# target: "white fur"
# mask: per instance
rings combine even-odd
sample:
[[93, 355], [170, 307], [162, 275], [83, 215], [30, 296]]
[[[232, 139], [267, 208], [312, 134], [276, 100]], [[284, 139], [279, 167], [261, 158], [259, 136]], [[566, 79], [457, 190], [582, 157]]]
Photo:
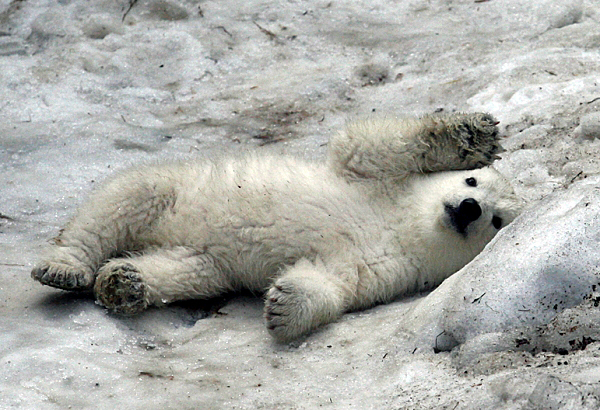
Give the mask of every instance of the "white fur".
[[[241, 158], [225, 158], [215, 162], [189, 162], [137, 167], [113, 179], [95, 193], [57, 238], [43, 261], [35, 267], [31, 275], [44, 284], [70, 290], [93, 289], [99, 301], [114, 311], [129, 314], [177, 300], [212, 297], [227, 291], [244, 289], [260, 292], [267, 290], [265, 312], [268, 329], [277, 340], [288, 341], [338, 318], [343, 312], [388, 302], [397, 296], [434, 287], [477, 255], [496, 233], [491, 217], [502, 218], [504, 226], [515, 218], [522, 205], [505, 179], [492, 168], [456, 171], [490, 164], [500, 150], [494, 119], [485, 114], [461, 114], [450, 116], [432, 116], [419, 119], [371, 119], [355, 123], [331, 140], [329, 164], [313, 163], [286, 156], [252, 155]], [[467, 197], [476, 200], [482, 213], [460, 233], [454, 228], [445, 205], [456, 207]], [[464, 182], [470, 177], [477, 179], [476, 188]]]

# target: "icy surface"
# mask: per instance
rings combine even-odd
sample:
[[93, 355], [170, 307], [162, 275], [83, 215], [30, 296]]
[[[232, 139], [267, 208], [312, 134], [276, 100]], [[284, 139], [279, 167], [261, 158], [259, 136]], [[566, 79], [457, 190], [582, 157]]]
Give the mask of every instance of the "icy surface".
[[[600, 196], [600, 14], [593, 0], [464, 0], [242, 1], [142, 0], [0, 0], [0, 305], [0, 408], [62, 409], [67, 408], [243, 408], [508, 409], [597, 408], [600, 402], [600, 281], [598, 257]], [[375, 111], [416, 114], [437, 111], [488, 111], [500, 120], [507, 151], [495, 166], [511, 179], [531, 207], [472, 263], [433, 292], [344, 316], [341, 320], [290, 346], [275, 345], [262, 324], [262, 300], [248, 296], [151, 310], [133, 319], [110, 316], [88, 296], [41, 287], [28, 274], [40, 250], [99, 181], [131, 164], [181, 157], [206, 157], [244, 150], [270, 150], [321, 159], [329, 136], [349, 118]]]

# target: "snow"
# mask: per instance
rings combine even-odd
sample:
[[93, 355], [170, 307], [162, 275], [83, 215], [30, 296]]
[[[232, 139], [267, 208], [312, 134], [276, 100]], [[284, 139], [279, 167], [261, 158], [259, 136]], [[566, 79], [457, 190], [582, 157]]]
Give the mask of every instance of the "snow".
[[[600, 15], [593, 0], [484, 1], [420, 0], [393, 2], [382, 0], [195, 1], [191, 0], [139, 0], [131, 5], [127, 0], [0, 0], [0, 317], [0, 408], [62, 409], [69, 408], [295, 408], [457, 408], [597, 408], [600, 402], [600, 279], [598, 272], [600, 157], [599, 121], [600, 111]], [[419, 114], [437, 111], [488, 111], [500, 120], [506, 151], [496, 164], [528, 203], [528, 211], [502, 231], [477, 259], [432, 292], [345, 316], [339, 321], [291, 345], [275, 345], [263, 325], [261, 299], [247, 295], [151, 310], [129, 319], [109, 315], [87, 294], [72, 294], [34, 284], [28, 273], [41, 251], [97, 183], [129, 165], [175, 158], [201, 158], [248, 150], [269, 150], [322, 159], [329, 136], [349, 118], [376, 112]]]

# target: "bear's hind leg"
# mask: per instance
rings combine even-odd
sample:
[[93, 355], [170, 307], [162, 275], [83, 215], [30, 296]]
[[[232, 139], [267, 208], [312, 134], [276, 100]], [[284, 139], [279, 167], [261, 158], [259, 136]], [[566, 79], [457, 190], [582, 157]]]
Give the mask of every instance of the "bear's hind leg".
[[322, 262], [313, 263], [303, 259], [284, 271], [267, 293], [265, 305], [265, 318], [270, 334], [280, 342], [290, 341], [323, 325], [334, 321], [340, 317], [346, 308], [348, 291], [347, 287], [340, 278], [327, 271]]
[[46, 285], [68, 290], [87, 290], [93, 287], [97, 271], [103, 262], [120, 254], [137, 250], [145, 246], [139, 243], [139, 235], [150, 228], [157, 218], [175, 202], [176, 196], [172, 181], [158, 171], [146, 173], [143, 169], [139, 171], [126, 173], [115, 179], [99, 190], [81, 207], [78, 213], [61, 232], [47, 251], [42, 261], [35, 265], [31, 274], [34, 279]]
[[89, 289], [93, 286], [95, 273], [92, 268], [88, 264], [81, 262], [79, 258], [71, 252], [71, 249], [63, 247], [56, 247], [51, 258], [46, 259], [35, 265], [32, 271], [32, 277], [43, 284], [54, 287], [67, 290], [85, 290]]
[[184, 247], [176, 247], [169, 249], [158, 248], [148, 251], [141, 255], [125, 258], [112, 259], [99, 270], [94, 287], [94, 292], [99, 303], [116, 313], [130, 315], [138, 313], [153, 305], [158, 306], [180, 300], [207, 298], [213, 297], [233, 289], [226, 276], [216, 268], [213, 258], [206, 254], [200, 254], [195, 250]]

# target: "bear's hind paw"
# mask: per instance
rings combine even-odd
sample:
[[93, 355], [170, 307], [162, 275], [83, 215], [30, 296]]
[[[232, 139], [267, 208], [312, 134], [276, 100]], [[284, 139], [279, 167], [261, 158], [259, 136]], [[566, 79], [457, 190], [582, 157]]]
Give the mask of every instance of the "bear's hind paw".
[[115, 313], [126, 315], [133, 315], [142, 311], [148, 307], [148, 299], [146, 286], [143, 281], [139, 272], [136, 267], [129, 263], [114, 262], [110, 262], [99, 271], [94, 288], [94, 292], [99, 303]]
[[85, 269], [75, 267], [66, 263], [58, 262], [50, 262], [46, 261], [39, 264], [34, 267], [31, 273], [32, 278], [45, 285], [71, 291], [88, 290], [92, 288], [94, 283], [94, 275], [91, 270], [87, 271]]

